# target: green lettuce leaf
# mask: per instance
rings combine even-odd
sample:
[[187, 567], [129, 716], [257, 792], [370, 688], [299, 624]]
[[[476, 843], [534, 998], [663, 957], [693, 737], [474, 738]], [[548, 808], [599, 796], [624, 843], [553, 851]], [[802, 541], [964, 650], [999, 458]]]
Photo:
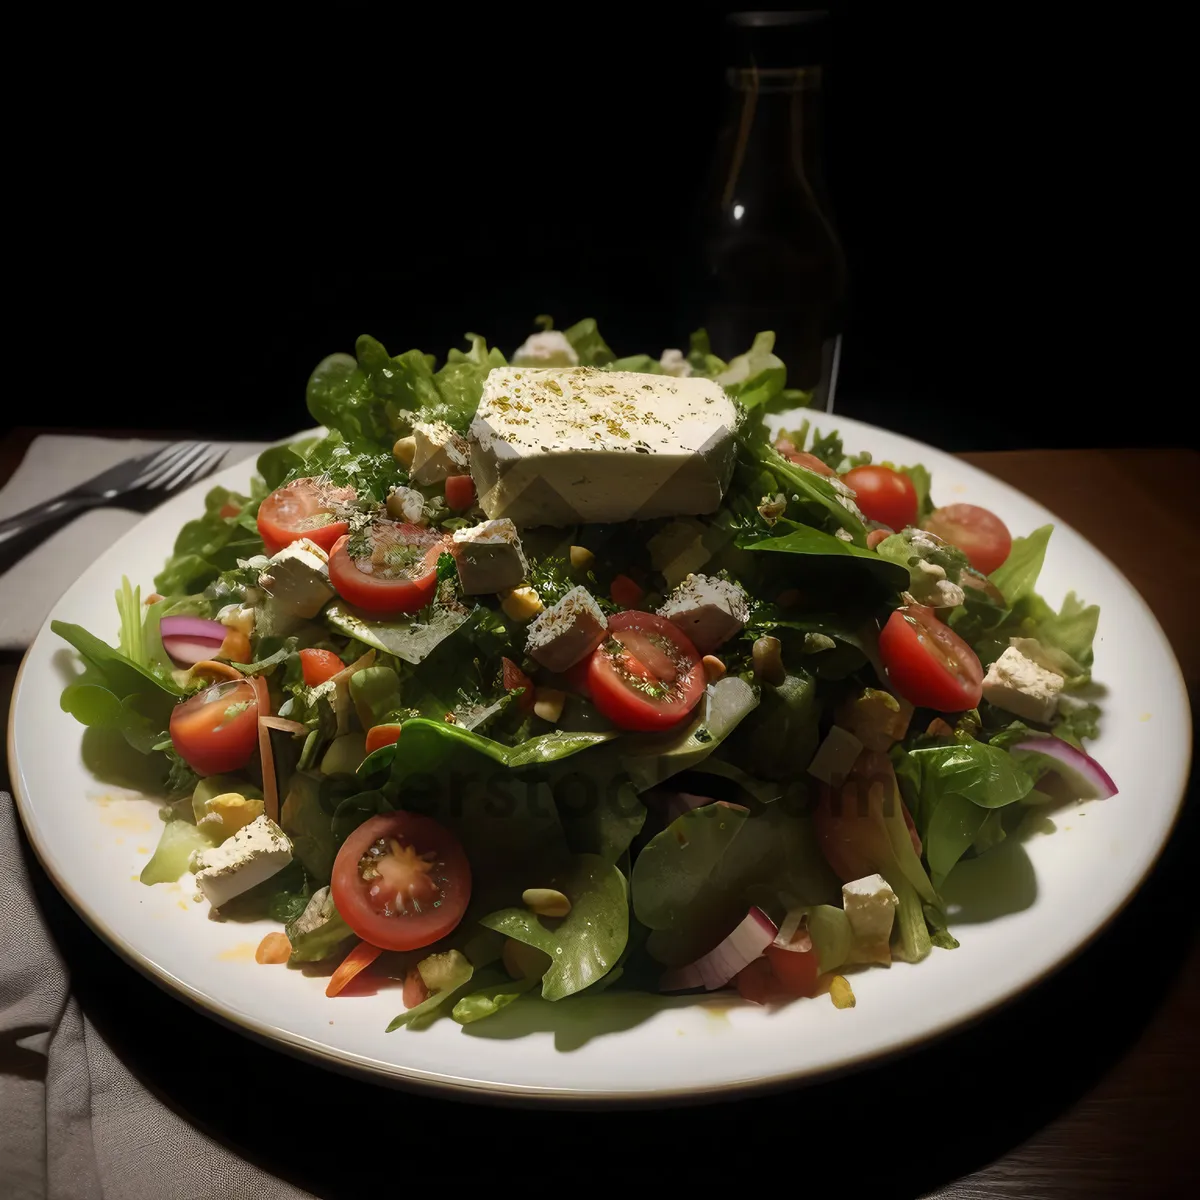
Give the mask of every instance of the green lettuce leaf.
[[734, 357], [716, 379], [729, 394], [739, 399], [745, 409], [752, 410], [768, 404], [782, 392], [786, 383], [786, 366], [773, 352], [775, 332], [765, 331], [757, 334], [749, 351]]
[[425, 408], [420, 415], [424, 421], [443, 420], [461, 434], [467, 433], [481, 396], [484, 381], [492, 368], [506, 366], [505, 356], [496, 347], [489, 351], [484, 338], [477, 334], [469, 333], [465, 336], [471, 347], [467, 352], [452, 348], [443, 367], [434, 374], [433, 381], [441, 398], [438, 402]]
[[[389, 443], [395, 435], [382, 399], [372, 389], [366, 373], [353, 357], [339, 353], [324, 358], [313, 371], [307, 383], [306, 400], [309, 412], [316, 421], [331, 431], [336, 430], [348, 444], [364, 441], [382, 444]], [[284, 477], [277, 476], [279, 467], [287, 465], [289, 457], [302, 458], [299, 448], [281, 447], [267, 450], [259, 461], [259, 470], [270, 488], [277, 487]], [[298, 465], [292, 462], [288, 473]]]
[[[263, 544], [253, 521], [259, 501], [232, 492], [222, 487], [214, 487], [205, 497], [205, 514], [186, 523], [177, 535], [171, 556], [154, 580], [155, 589], [162, 595], [172, 597], [200, 592], [224, 571], [236, 568], [238, 558], [248, 558], [263, 551]], [[222, 516], [234, 508], [238, 509], [237, 515]]]
[[577, 354], [581, 365], [602, 367], [612, 362], [615, 356], [598, 331], [597, 324], [593, 318], [585, 318], [562, 332]]
[[1010, 608], [1014, 608], [1020, 601], [1034, 594], [1038, 577], [1044, 564], [1045, 555], [1054, 526], [1046, 524], [1027, 536], [1014, 539], [1010, 553], [1004, 563], [991, 574], [990, 580], [1001, 592]]

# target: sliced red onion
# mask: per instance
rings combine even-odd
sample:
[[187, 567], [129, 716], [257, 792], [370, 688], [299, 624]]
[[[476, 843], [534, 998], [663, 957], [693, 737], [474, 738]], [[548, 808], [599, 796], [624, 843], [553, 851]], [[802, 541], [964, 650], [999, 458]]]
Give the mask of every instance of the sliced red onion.
[[666, 992], [703, 988], [710, 991], [724, 986], [751, 962], [761, 957], [775, 939], [777, 932], [775, 925], [761, 909], [753, 906], [746, 916], [730, 935], [713, 950], [689, 965], [666, 972], [660, 982], [660, 990]]
[[1107, 799], [1119, 793], [1116, 784], [1100, 764], [1087, 754], [1061, 739], [1052, 736], [1031, 738], [1015, 744], [1009, 749], [1039, 754], [1055, 760], [1051, 769], [1063, 779], [1081, 799]]
[[164, 650], [178, 663], [187, 666], [206, 659], [211, 659], [223, 642], [227, 632], [226, 628], [220, 622], [191, 616], [169, 616], [160, 620], [160, 632]]

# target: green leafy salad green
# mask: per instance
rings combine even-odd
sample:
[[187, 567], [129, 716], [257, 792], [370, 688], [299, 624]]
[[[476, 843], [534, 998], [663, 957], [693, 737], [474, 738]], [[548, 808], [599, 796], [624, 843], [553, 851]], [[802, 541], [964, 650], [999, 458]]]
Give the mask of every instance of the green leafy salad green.
[[[321, 433], [266, 450], [246, 493], [213, 487], [147, 593], [122, 581], [116, 647], [75, 625], [54, 623], [85, 669], [62, 693], [61, 707], [141, 760], [165, 799], [161, 840], [140, 875], [144, 885], [194, 878], [197, 903], [276, 922], [259, 962], [328, 963], [330, 997], [363, 972], [397, 981], [397, 1027], [484, 1020], [532, 996], [554, 1003], [607, 989], [737, 991], [759, 1003], [827, 991], [838, 974], [955, 948], [942, 890], [962, 862], [994, 851], [1035, 805], [1111, 796], [1116, 787], [1083, 746], [1098, 731], [1091, 672], [1098, 611], [1071, 594], [1057, 610], [1036, 591], [1052, 528], [1009, 534], [998, 515], [965, 503], [938, 507], [924, 466], [881, 463], [793, 415], [809, 398], [789, 388], [769, 331], [727, 363], [699, 330], [687, 349], [618, 359], [590, 319], [560, 331], [544, 318], [510, 360], [475, 333], [441, 362], [417, 349], [394, 355], [369, 335], [312, 371], [306, 400]], [[528, 488], [563, 479], [592, 520], [563, 518], [550, 491], [518, 494], [505, 472], [521, 469]], [[684, 449], [651, 499], [632, 500], [692, 422], [700, 423], [705, 446]], [[485, 410], [539, 436], [497, 447]]]

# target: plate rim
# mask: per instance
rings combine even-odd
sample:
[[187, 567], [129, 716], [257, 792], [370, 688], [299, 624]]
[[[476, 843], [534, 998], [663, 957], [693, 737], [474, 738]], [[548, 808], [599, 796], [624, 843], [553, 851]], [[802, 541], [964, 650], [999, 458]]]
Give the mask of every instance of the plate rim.
[[[1045, 505], [985, 469], [960, 459], [961, 463], [1000, 489], [1049, 513], [1056, 527], [1069, 530], [1114, 574], [1149, 618], [1148, 631], [1165, 648], [1187, 735], [1177, 783], [1172, 783], [1172, 811], [1160, 839], [1140, 870], [1114, 898], [1086, 935], [1031, 977], [990, 993], [987, 998], [895, 1044], [848, 1055], [834, 1062], [759, 1077], [686, 1087], [677, 1085], [633, 1090], [556, 1087], [470, 1079], [397, 1063], [385, 1064], [352, 1051], [335, 1049], [268, 1020], [258, 1020], [225, 1011], [212, 997], [133, 948], [122, 933], [109, 926], [55, 869], [52, 856], [37, 835], [33, 801], [24, 795], [24, 780], [17, 750], [17, 701], [34, 645], [45, 633], [62, 596], [58, 597], [23, 655], [13, 685], [6, 739], [11, 789], [22, 828], [42, 869], [82, 921], [129, 965], [166, 992], [220, 1024], [254, 1040], [329, 1069], [380, 1084], [482, 1103], [513, 1104], [535, 1107], [544, 1104], [588, 1108], [619, 1104], [634, 1108], [663, 1102], [703, 1104], [806, 1085], [891, 1061], [980, 1022], [1009, 1001], [1029, 993], [1083, 954], [1106, 932], [1154, 872], [1179, 824], [1194, 756], [1193, 721], [1187, 686], [1174, 649], [1146, 600], [1108, 556]], [[907, 442], [913, 448], [955, 458], [955, 454], [843, 414], [828, 413], [831, 422], [846, 421], [865, 433], [876, 431]], [[105, 551], [105, 556], [133, 538], [152, 514], [147, 514]], [[202, 479], [177, 496], [200, 495], [210, 482]], [[223, 466], [222, 470], [254, 466], [256, 454]], [[300, 431], [274, 444], [282, 444], [320, 432], [319, 428]], [[790, 414], [769, 414], [769, 424], [784, 423]], [[820, 415], [796, 409], [810, 419]]]

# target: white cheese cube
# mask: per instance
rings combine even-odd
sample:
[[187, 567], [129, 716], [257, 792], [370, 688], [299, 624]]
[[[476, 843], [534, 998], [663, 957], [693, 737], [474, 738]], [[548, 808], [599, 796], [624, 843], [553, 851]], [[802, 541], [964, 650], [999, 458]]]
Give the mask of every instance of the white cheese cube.
[[822, 782], [832, 786], [840, 786], [854, 765], [863, 749], [862, 742], [846, 730], [834, 724], [808, 766], [807, 772]]
[[889, 944], [898, 898], [887, 882], [877, 873], [842, 885], [843, 907], [856, 942], [853, 958], [857, 961], [872, 962], [891, 962]]
[[469, 473], [469, 451], [466, 441], [445, 422], [439, 421], [431, 423], [417, 423], [413, 425], [414, 454], [410, 470], [410, 480], [420, 485], [428, 485], [443, 481], [450, 476]]
[[713, 512], [718, 508], [733, 471], [737, 410], [733, 401], [715, 381], [595, 369], [506, 367], [489, 372], [470, 432], [471, 466], [482, 508], [489, 518], [509, 517], [520, 527], [543, 525], [560, 526]]
[[292, 850], [290, 841], [277, 824], [265, 816], [260, 816], [216, 847], [194, 854], [191, 863], [198, 886], [215, 910], [230, 900], [271, 877], [291, 862]]
[[454, 531], [452, 539], [452, 551], [456, 561], [460, 583], [465, 594], [472, 595], [496, 593], [516, 587], [525, 579], [528, 569], [516, 527], [510, 519], [497, 519]]
[[702, 654], [710, 653], [743, 629], [749, 616], [749, 605], [746, 593], [738, 584], [700, 574], [689, 574], [657, 611], [684, 632]]
[[303, 619], [310, 619], [316, 616], [324, 605], [335, 594], [328, 575], [328, 557], [323, 549], [308, 539], [302, 538], [285, 547], [271, 558], [259, 578], [259, 585], [270, 597], [276, 609], [286, 615]]
[[1044, 724], [1053, 718], [1064, 683], [1062, 676], [1043, 667], [1026, 656], [1011, 645], [988, 669], [983, 682], [983, 696], [992, 704], [1022, 719]]
[[397, 486], [392, 488], [386, 503], [387, 512], [393, 519], [415, 525], [426, 524], [424, 515], [425, 499], [421, 492], [413, 488]]
[[512, 366], [532, 366], [536, 367], [575, 366], [579, 364], [578, 354], [563, 332], [556, 330], [547, 330], [530, 335], [526, 340], [514, 353], [511, 360]]
[[569, 591], [555, 604], [538, 615], [529, 627], [526, 646], [527, 653], [548, 670], [557, 673], [566, 671], [598, 647], [607, 633], [607, 619], [591, 594], [581, 585]]

